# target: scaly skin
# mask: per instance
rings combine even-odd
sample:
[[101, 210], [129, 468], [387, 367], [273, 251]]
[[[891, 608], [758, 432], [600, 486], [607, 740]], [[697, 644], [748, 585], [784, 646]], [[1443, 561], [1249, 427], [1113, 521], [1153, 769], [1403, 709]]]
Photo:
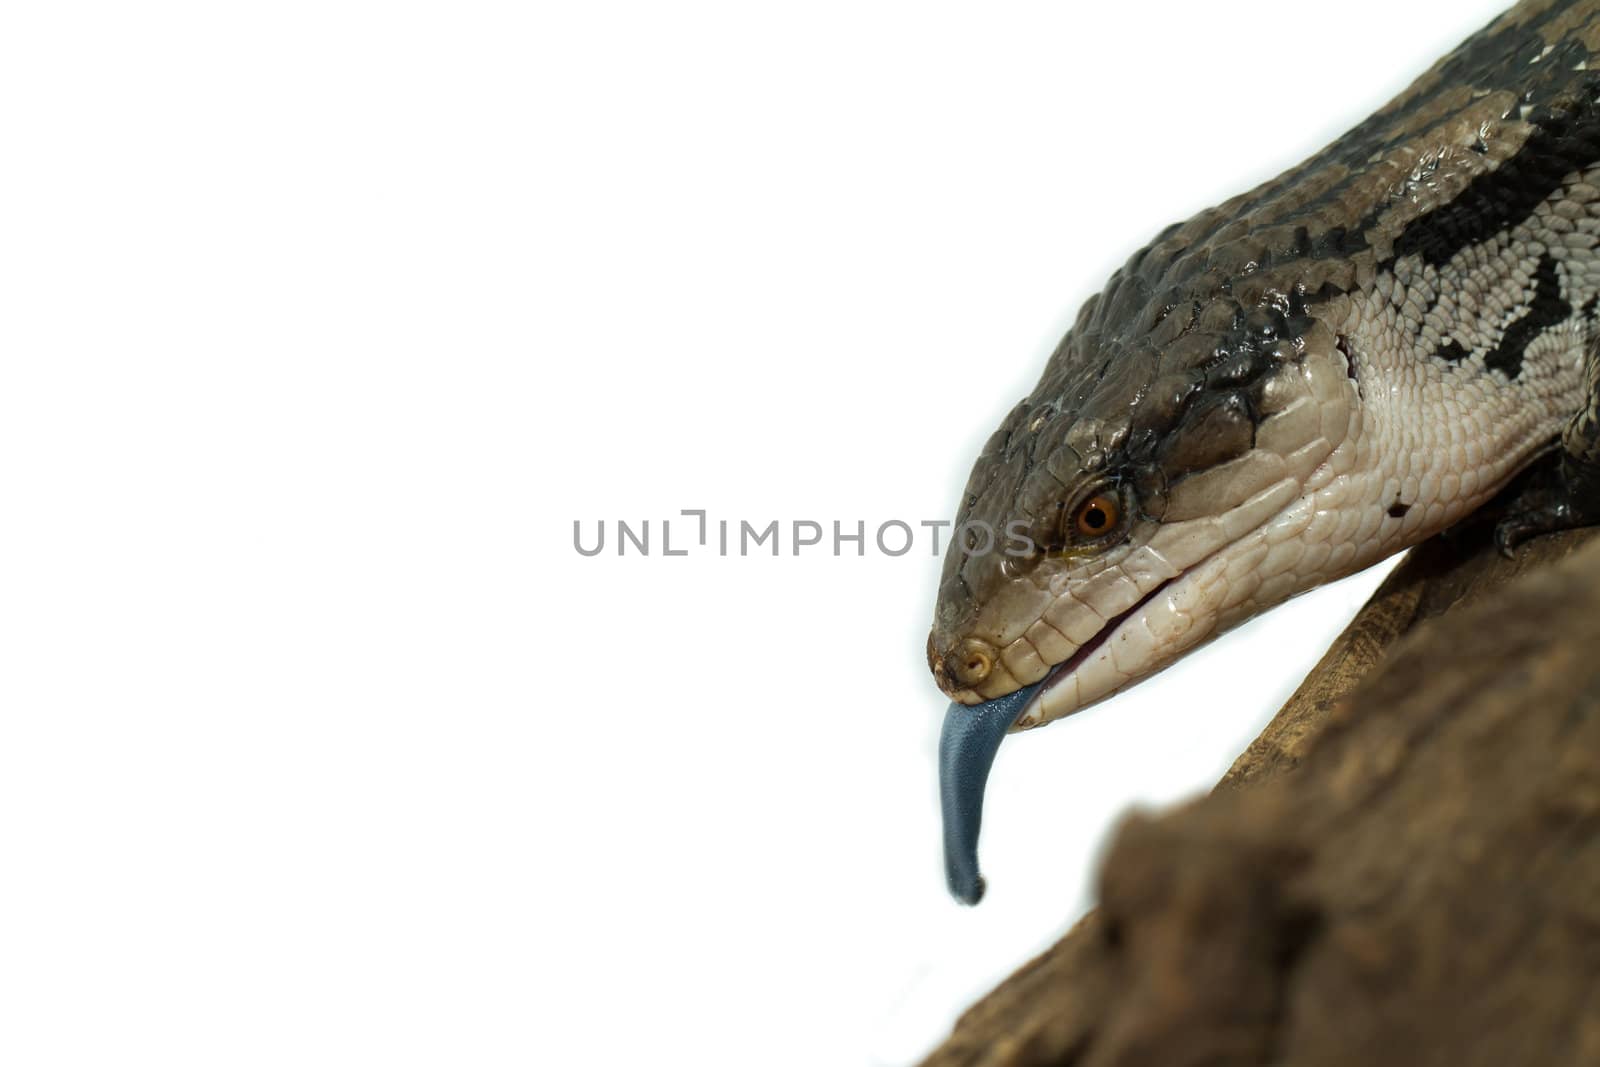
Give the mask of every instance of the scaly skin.
[[[1469, 514], [1554, 443], [1564, 443], [1567, 462], [1545, 501], [1506, 528], [1507, 544], [1542, 528], [1596, 520], [1596, 367], [1592, 352], [1600, 290], [1600, 1], [1521, 3], [1439, 62], [1394, 101], [1311, 159], [1274, 180], [1165, 231], [1131, 258], [1084, 307], [1031, 394], [1010, 413], [976, 462], [956, 522], [1026, 533], [1035, 550], [1018, 557], [960, 537], [947, 554], [928, 652], [932, 672], [948, 696], [959, 746], [964, 705], [983, 704], [1036, 685], [1010, 728], [1033, 727], [1077, 711], [1145, 677], [1241, 620], [1419, 542]], [[964, 818], [974, 839], [982, 778], [978, 796], [947, 797], [947, 819]], [[980, 892], [974, 858], [956, 894], [970, 900]]]

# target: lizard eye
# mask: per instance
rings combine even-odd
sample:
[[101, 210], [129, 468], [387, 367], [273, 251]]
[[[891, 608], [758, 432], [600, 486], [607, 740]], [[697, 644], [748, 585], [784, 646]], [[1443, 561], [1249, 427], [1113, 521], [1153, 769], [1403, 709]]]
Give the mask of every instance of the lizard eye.
[[1047, 536], [1041, 539], [1048, 555], [1076, 555], [1097, 553], [1119, 542], [1126, 533], [1133, 515], [1129, 486], [1117, 480], [1107, 478], [1085, 489], [1074, 502], [1061, 504], [1052, 521], [1052, 526]]
[[1096, 541], [1104, 538], [1119, 528], [1123, 514], [1123, 505], [1120, 496], [1114, 487], [1103, 487], [1092, 492], [1077, 503], [1066, 516], [1065, 533], [1068, 541]]
[[1116, 525], [1119, 517], [1119, 508], [1115, 499], [1107, 495], [1096, 495], [1080, 504], [1074, 519], [1075, 528], [1080, 535], [1087, 537], [1095, 537], [1105, 533]]

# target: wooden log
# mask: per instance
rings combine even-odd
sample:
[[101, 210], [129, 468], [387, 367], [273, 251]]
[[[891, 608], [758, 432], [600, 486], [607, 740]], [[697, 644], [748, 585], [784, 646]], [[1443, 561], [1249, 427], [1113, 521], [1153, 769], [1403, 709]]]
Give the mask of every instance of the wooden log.
[[1100, 908], [967, 1012], [927, 1064], [943, 1066], [1263, 1064], [1600, 1064], [1600, 544], [1585, 531], [1538, 539], [1506, 561], [1481, 528], [1420, 546], [1384, 583], [1277, 716], [1208, 796], [1163, 816], [1129, 818], [1118, 832], [1100, 873]]

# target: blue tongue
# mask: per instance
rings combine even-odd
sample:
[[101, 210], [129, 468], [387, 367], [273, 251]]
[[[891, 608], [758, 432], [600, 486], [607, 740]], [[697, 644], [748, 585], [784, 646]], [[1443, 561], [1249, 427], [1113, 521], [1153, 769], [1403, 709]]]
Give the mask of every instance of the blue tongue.
[[986, 888], [978, 868], [977, 847], [986, 782], [1001, 741], [1037, 688], [1037, 683], [1000, 698], [975, 706], [951, 703], [942, 726], [939, 749], [939, 769], [946, 877], [949, 891], [959, 902], [973, 906], [980, 901]]

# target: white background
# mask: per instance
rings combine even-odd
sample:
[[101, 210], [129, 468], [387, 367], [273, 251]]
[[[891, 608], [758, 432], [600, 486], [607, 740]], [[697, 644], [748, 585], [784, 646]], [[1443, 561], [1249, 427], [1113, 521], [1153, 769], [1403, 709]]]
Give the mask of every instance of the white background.
[[933, 756], [942, 701], [922, 662], [938, 562], [930, 557], [578, 557], [572, 520], [663, 519], [689, 507], [736, 521], [946, 519], [978, 448], [1104, 276], [1164, 224], [1275, 174], [1359, 119], [1495, 11], [1497, 3], [1167, 4], [1112, 5], [746, 4], [36, 4], [9, 11], [0, 45], [0, 332], [0, 1060], [8, 1064], [321, 1064], [908, 1063], [936, 1042], [966, 1003], [1065, 929], [1091, 901], [1093, 860], [1121, 811], [1190, 796], [1216, 780], [1377, 580], [1374, 574], [1295, 603], [1113, 702], [1005, 745], [992, 779], [983, 853], [991, 894], [975, 911], [956, 907], [942, 889]]

